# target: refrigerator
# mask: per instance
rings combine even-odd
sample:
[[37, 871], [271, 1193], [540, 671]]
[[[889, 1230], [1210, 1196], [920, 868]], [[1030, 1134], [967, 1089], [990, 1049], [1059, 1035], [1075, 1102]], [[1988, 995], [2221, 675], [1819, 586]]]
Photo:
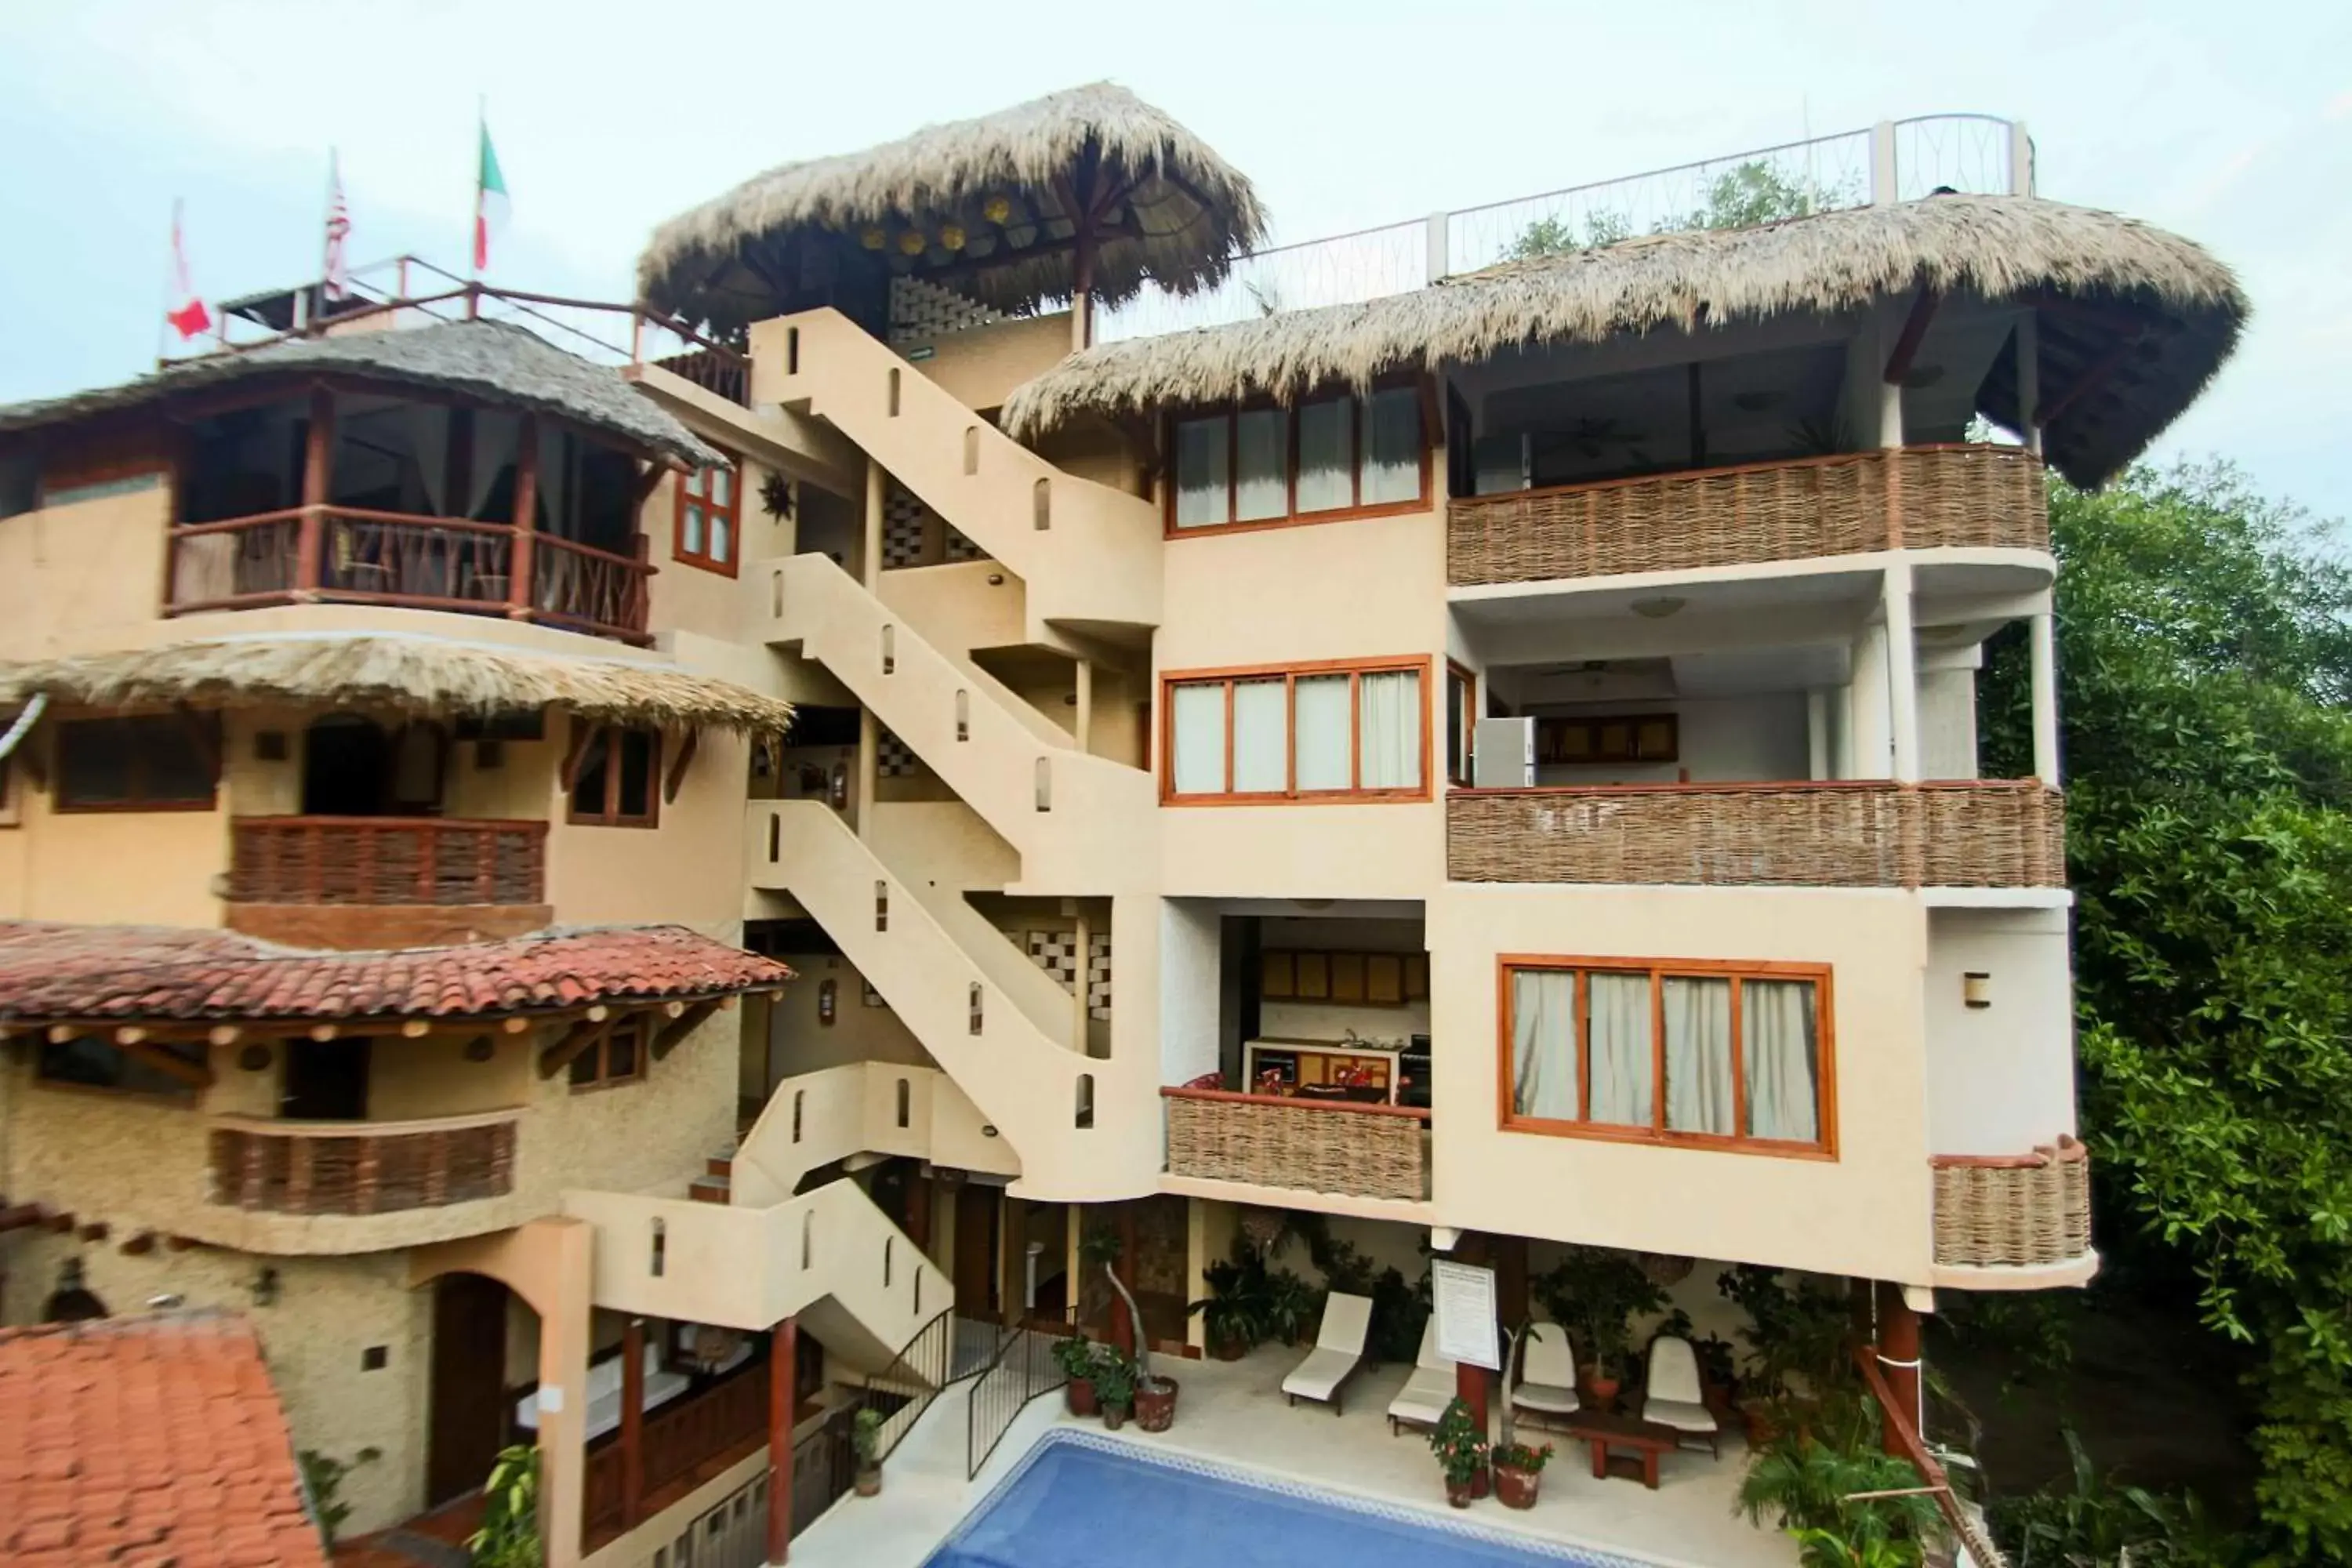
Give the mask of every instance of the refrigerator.
[[1536, 721], [1530, 717], [1479, 719], [1475, 726], [1473, 783], [1476, 788], [1531, 787], [1536, 784]]

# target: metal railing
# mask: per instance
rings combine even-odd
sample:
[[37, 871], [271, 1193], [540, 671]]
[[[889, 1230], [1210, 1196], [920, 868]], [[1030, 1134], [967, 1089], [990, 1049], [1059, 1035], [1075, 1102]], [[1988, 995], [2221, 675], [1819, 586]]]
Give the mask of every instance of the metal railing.
[[951, 1380], [955, 1340], [953, 1310], [940, 1311], [912, 1337], [883, 1372], [868, 1376], [856, 1401], [857, 1410], [873, 1410], [882, 1420], [877, 1434], [877, 1463], [893, 1452]]
[[1060, 1341], [1076, 1333], [1075, 1309], [1069, 1309], [1055, 1328], [1039, 1329], [1033, 1319], [1004, 1331], [991, 1359], [979, 1372], [967, 1401], [967, 1479], [975, 1479], [1022, 1410], [1033, 1400], [1063, 1386], [1068, 1381], [1054, 1351]]
[[1150, 292], [1098, 316], [1097, 340], [1112, 341], [1232, 323], [1292, 310], [1372, 300], [1488, 267], [1526, 251], [1577, 248], [1627, 237], [1703, 227], [1736, 227], [1795, 210], [1822, 211], [1917, 199], [1941, 189], [1974, 194], [2032, 195], [2034, 154], [2023, 123], [1983, 114], [1945, 114], [1880, 122], [1869, 128], [1726, 154], [1665, 168], [1447, 212], [1308, 242], [1273, 247], [1239, 257], [1220, 286], [1186, 298]]

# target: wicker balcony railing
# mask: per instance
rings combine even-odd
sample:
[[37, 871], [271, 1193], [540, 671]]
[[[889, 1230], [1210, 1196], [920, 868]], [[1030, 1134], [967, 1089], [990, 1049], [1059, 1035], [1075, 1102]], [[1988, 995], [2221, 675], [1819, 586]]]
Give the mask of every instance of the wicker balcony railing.
[[209, 1137], [212, 1202], [242, 1209], [296, 1215], [367, 1215], [391, 1214], [502, 1196], [512, 1190], [518, 1111], [503, 1111], [404, 1122], [292, 1121], [229, 1117], [215, 1118]]
[[1877, 781], [1585, 786], [1455, 791], [1447, 795], [1448, 876], [1454, 881], [1655, 885], [1869, 887], [2062, 887], [2065, 882], [2063, 795], [2035, 780], [1897, 784]]
[[545, 821], [385, 817], [284, 816], [234, 819], [228, 898], [232, 902], [311, 905], [529, 906], [544, 902]]
[[2090, 1173], [2086, 1147], [2063, 1135], [2056, 1143], [2020, 1156], [1935, 1156], [1931, 1161], [1934, 1176], [1933, 1261], [1947, 1267], [2044, 1267], [2079, 1260], [2091, 1253]]
[[1698, 569], [1912, 548], [1993, 547], [2047, 551], [2050, 542], [2041, 459], [2019, 447], [1972, 444], [1910, 447], [1651, 476], [1454, 500], [1448, 510], [1448, 581], [1456, 587]]
[[1166, 1103], [1167, 1168], [1169, 1174], [1362, 1197], [1422, 1201], [1428, 1197], [1428, 1110], [1412, 1108], [1301, 1100], [1201, 1089], [1166, 1088], [1160, 1091]]

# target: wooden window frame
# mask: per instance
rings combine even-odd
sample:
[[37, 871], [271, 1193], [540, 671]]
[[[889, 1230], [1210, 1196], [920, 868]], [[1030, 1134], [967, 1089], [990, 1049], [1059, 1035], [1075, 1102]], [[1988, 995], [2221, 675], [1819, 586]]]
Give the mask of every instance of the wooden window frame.
[[[715, 467], [692, 468], [677, 473], [673, 481], [673, 560], [730, 578], [738, 577], [742, 546], [741, 518], [743, 494], [743, 466], [740, 456], [715, 447], [727, 460], [723, 466], [730, 473], [730, 500], [723, 509], [713, 506], [707, 492], [701, 496], [690, 496], [688, 486], [691, 478], [717, 470]], [[704, 551], [697, 552], [688, 550], [684, 529], [688, 503], [699, 506], [705, 513]], [[710, 521], [713, 517], [723, 518], [728, 527], [729, 552], [723, 559], [707, 550], [711, 538]]]
[[[1832, 969], [1826, 964], [1766, 961], [1726, 961], [1507, 954], [1497, 957], [1497, 1126], [1499, 1131], [1832, 1162], [1838, 1158]], [[1732, 983], [1729, 1026], [1734, 1125], [1747, 1126], [1741, 1010], [1742, 982], [1748, 980], [1805, 980], [1815, 984], [1817, 1061], [1817, 1141], [1810, 1143], [1748, 1135], [1692, 1132], [1667, 1129], [1663, 982], [1669, 978], [1729, 979]], [[1589, 1046], [1589, 976], [1596, 972], [1650, 975], [1653, 1065], [1652, 1123], [1646, 1128], [1586, 1121], [1591, 1065]], [[1577, 1120], [1520, 1116], [1515, 1108], [1513, 973], [1528, 970], [1564, 970], [1575, 973], [1575, 1034], [1578, 1053]]]
[[[92, 815], [141, 813], [211, 812], [217, 808], [221, 771], [221, 742], [223, 731], [217, 714], [147, 711], [93, 715], [58, 721], [51, 743], [51, 814], [56, 815]], [[119, 802], [74, 803], [68, 796], [65, 751], [68, 733], [79, 725], [138, 723], [177, 723], [193, 727], [191, 742], [210, 764], [206, 792], [202, 797], [163, 799], [137, 797]]]
[[[573, 826], [652, 829], [659, 826], [662, 787], [663, 733], [660, 730], [643, 726], [608, 724], [594, 726], [582, 751], [580, 764], [565, 792], [567, 824]], [[618, 737], [630, 731], [649, 737], [646, 807], [644, 816], [624, 816], [619, 813], [620, 777]], [[605, 809], [600, 813], [581, 813], [576, 800], [577, 774], [585, 771], [588, 759], [600, 744], [609, 755], [605, 777]]]
[[[598, 1092], [644, 1082], [649, 1074], [650, 1033], [642, 1017], [634, 1016], [615, 1021], [611, 1028], [566, 1066], [567, 1074], [576, 1074], [578, 1062], [593, 1062], [590, 1076], [584, 1079], [574, 1076], [569, 1079], [569, 1091], [575, 1094]], [[612, 1047], [616, 1036], [632, 1038], [635, 1047], [632, 1068], [627, 1073], [614, 1075], [609, 1067]]]
[[[1345, 387], [1323, 389], [1286, 405], [1267, 396], [1243, 400], [1221, 406], [1171, 412], [1164, 416], [1160, 447], [1167, 455], [1162, 534], [1170, 540], [1255, 531], [1425, 512], [1432, 509], [1433, 444], [1427, 415], [1428, 388], [1421, 378], [1407, 376], [1377, 380], [1365, 394]], [[1418, 390], [1423, 404], [1416, 495], [1406, 500], [1362, 504], [1363, 411], [1370, 395], [1408, 388]], [[1349, 422], [1350, 505], [1303, 513], [1297, 510], [1300, 411], [1304, 406], [1346, 398], [1355, 405]], [[1276, 409], [1286, 413], [1286, 508], [1282, 516], [1243, 521], [1230, 521], [1238, 505], [1238, 417], [1244, 414]], [[1226, 422], [1227, 522], [1178, 527], [1179, 492], [1176, 466], [1177, 426], [1221, 417]]]
[[[1432, 658], [1423, 655], [1163, 672], [1160, 681], [1160, 720], [1156, 732], [1160, 802], [1164, 805], [1273, 805], [1426, 802], [1433, 798], [1432, 770]], [[1420, 784], [1410, 789], [1362, 788], [1360, 678], [1367, 674], [1407, 672], [1418, 675], [1420, 700]], [[1349, 675], [1349, 784], [1345, 790], [1298, 790], [1295, 721], [1296, 685], [1302, 677]], [[1234, 689], [1236, 684], [1278, 679], [1285, 682], [1286, 786], [1281, 792], [1234, 792]], [[1222, 684], [1224, 693], [1224, 789], [1213, 793], [1179, 794], [1175, 787], [1174, 688]]]
[[1461, 721], [1462, 726], [1461, 767], [1457, 773], [1454, 765], [1455, 760], [1450, 752], [1446, 759], [1446, 776], [1450, 784], [1466, 788], [1473, 785], [1475, 726], [1478, 716], [1479, 679], [1477, 674], [1450, 657], [1445, 662], [1448, 683], [1446, 701], [1449, 717], [1452, 710], [1451, 680], [1458, 677], [1465, 684]]

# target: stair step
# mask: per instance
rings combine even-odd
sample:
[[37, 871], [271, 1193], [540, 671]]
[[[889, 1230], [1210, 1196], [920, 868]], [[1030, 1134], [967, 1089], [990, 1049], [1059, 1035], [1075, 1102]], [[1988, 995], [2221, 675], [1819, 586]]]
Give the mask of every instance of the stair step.
[[731, 1202], [731, 1178], [725, 1174], [707, 1174], [695, 1178], [689, 1184], [688, 1196], [693, 1200], [724, 1205]]
[[715, 1177], [730, 1176], [733, 1152], [730, 1152], [709, 1155], [706, 1160], [706, 1173]]

